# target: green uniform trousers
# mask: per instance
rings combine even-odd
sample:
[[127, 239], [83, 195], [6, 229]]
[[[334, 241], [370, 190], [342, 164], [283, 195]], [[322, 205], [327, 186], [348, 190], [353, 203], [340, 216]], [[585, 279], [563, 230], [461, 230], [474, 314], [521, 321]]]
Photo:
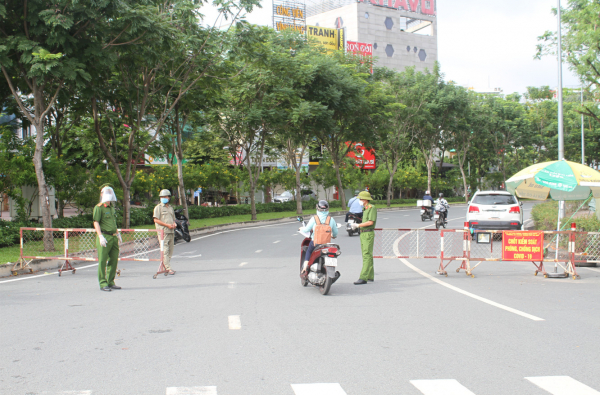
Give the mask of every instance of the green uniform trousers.
[[114, 280], [116, 274], [119, 255], [119, 241], [117, 236], [114, 236], [103, 234], [107, 241], [106, 247], [101, 247], [98, 236], [96, 239], [96, 244], [98, 251], [98, 258], [99, 262], [98, 271], [98, 279], [101, 288], [115, 285]]
[[375, 236], [375, 232], [366, 232], [360, 234], [361, 250], [362, 251], [363, 265], [362, 270], [360, 275], [360, 279], [365, 281], [370, 280], [374, 280], [374, 272], [373, 253]]
[[165, 269], [170, 271], [171, 270], [170, 261], [173, 254], [174, 248], [174, 233], [165, 233], [164, 235], [163, 254], [163, 262]]

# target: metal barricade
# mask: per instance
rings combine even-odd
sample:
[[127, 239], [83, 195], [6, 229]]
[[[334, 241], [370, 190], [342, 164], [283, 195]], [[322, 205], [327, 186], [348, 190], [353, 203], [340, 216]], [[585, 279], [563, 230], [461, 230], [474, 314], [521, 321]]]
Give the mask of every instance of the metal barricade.
[[375, 229], [374, 258], [381, 258], [385, 259], [396, 258], [410, 258], [415, 259], [440, 258], [440, 231], [431, 229]]
[[593, 267], [600, 263], [600, 232], [576, 232], [574, 236], [573, 245], [574, 265], [582, 267]]
[[[29, 264], [34, 260], [65, 260], [58, 272], [59, 276], [65, 271], [77, 272], [70, 262], [77, 261], [98, 261], [97, 239], [95, 229], [28, 228], [20, 228], [20, 260], [13, 267], [13, 272], [17, 270], [26, 269], [33, 271]], [[163, 230], [149, 229], [119, 229], [122, 240], [119, 245], [119, 261], [153, 261], [160, 262], [158, 272], [153, 276], [163, 273], [167, 273], [163, 264], [163, 243], [164, 235]]]

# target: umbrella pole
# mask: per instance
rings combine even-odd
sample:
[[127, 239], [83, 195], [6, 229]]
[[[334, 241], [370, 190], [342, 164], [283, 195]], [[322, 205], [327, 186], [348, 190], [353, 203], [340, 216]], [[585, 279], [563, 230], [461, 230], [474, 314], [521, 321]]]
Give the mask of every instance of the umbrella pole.
[[[554, 272], [548, 272], [547, 275], [548, 278], [567, 278], [569, 274], [565, 273], [558, 273], [558, 256], [559, 246], [560, 234], [556, 234], [555, 255], [555, 265]], [[559, 201], [558, 212], [557, 229], [557, 233], [561, 228], [561, 220], [564, 215], [564, 201]]]

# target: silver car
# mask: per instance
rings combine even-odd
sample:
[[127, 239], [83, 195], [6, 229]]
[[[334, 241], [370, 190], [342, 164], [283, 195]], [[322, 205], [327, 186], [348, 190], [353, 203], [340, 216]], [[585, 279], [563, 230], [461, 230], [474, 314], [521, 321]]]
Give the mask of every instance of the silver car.
[[286, 191], [282, 193], [278, 195], [277, 195], [273, 198], [273, 202], [278, 203], [283, 203], [295, 200], [294, 197], [293, 193], [289, 191]]
[[523, 226], [523, 212], [522, 205], [514, 195], [504, 191], [477, 191], [469, 203], [466, 218], [470, 228], [474, 229], [491, 230], [521, 230]]

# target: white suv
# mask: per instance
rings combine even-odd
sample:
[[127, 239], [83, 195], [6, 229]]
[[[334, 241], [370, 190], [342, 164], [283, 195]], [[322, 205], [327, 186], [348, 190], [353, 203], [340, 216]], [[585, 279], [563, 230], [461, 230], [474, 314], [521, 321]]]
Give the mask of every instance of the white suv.
[[504, 191], [477, 191], [470, 202], [469, 202], [466, 219], [471, 229], [494, 230], [521, 230], [523, 223], [523, 214], [522, 205], [514, 195]]

